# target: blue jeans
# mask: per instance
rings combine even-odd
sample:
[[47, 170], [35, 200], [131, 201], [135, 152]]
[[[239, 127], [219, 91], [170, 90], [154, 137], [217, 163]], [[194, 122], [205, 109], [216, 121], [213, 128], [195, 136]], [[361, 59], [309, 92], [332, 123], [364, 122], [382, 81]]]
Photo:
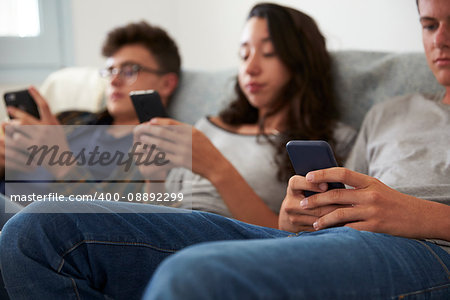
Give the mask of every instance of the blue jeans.
[[4, 194], [0, 194], [0, 230], [7, 221], [16, 213], [23, 209], [24, 207], [20, 205], [5, 198]]
[[[5, 198], [3, 194], [4, 192], [4, 181], [0, 181], [0, 189], [2, 192], [2, 194], [0, 194], [0, 230], [1, 230], [6, 222], [16, 213], [22, 209], [24, 207], [20, 205], [10, 201]], [[1, 267], [0, 269], [0, 299], [4, 300], [9, 299], [9, 298], [5, 289], [1, 274]], [[8, 213], [5, 212], [7, 211]]]
[[[251, 225], [216, 215], [202, 212], [176, 213], [171, 209], [150, 205], [119, 203], [77, 203], [85, 209], [105, 213], [87, 214], [62, 213], [66, 210], [65, 204], [51, 204], [60, 206], [60, 213], [50, 214], [43, 213], [49, 204], [36, 203], [29, 206], [10, 220], [4, 227], [1, 237], [0, 257], [6, 287], [12, 299], [140, 299], [149, 280], [154, 275], [145, 295], [149, 299], [285, 299], [290, 298], [377, 299], [403, 296], [444, 298], [450, 294], [450, 255], [431, 243], [342, 228], [338, 228], [296, 235], [283, 231]], [[113, 212], [119, 205], [123, 209], [121, 214]]]
[[148, 286], [144, 298], [145, 300], [156, 299], [305, 299], [450, 299], [450, 255], [439, 247], [426, 242], [367, 232], [362, 232], [345, 227], [341, 227], [310, 233], [302, 233], [294, 237], [261, 240], [213, 242], [190, 247], [166, 259], [157, 269]]

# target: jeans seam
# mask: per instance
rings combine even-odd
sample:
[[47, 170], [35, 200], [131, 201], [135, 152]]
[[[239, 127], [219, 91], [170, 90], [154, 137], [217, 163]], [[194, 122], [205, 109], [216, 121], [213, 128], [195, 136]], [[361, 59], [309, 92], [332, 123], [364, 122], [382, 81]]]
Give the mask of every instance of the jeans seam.
[[77, 299], [81, 300], [81, 298], [79, 294], [75, 280], [71, 277], [70, 278], [70, 279], [72, 283], [73, 288]]
[[[77, 248], [83, 244], [91, 244], [118, 245], [122, 245], [137, 246], [155, 249], [155, 250], [165, 252], [170, 252], [174, 253], [178, 250], [160, 248], [146, 243], [126, 242], [103, 241], [97, 240], [83, 240], [75, 244], [61, 255], [61, 261], [57, 269], [57, 273], [60, 273], [64, 265], [65, 261], [64, 257]], [[79, 294], [75, 280], [71, 277], [69, 277], [72, 283], [73, 288], [77, 299], [81, 299]]]
[[178, 250], [160, 248], [146, 243], [128, 242], [118, 242], [110, 241], [90, 240], [83, 240], [75, 244], [61, 255], [62, 258], [83, 244], [90, 244], [119, 245], [140, 246], [154, 249], [158, 251], [175, 253]]
[[409, 296], [417, 295], [429, 292], [450, 287], [450, 283], [449, 283], [442, 285], [428, 288], [426, 289], [416, 291], [398, 295], [398, 296], [392, 298], [395, 299], [402, 299]]
[[434, 251], [431, 247], [424, 242], [420, 240], [415, 240], [427, 248], [440, 264], [446, 273], [447, 275], [448, 280], [450, 280], [450, 272], [446, 265], [445, 264], [441, 259]]
[[299, 233], [295, 233], [291, 234], [287, 236], [288, 238], [293, 237], [298, 237], [299, 235]]
[[[448, 283], [441, 285], [425, 289], [407, 293], [399, 295], [396, 297], [393, 298], [395, 299], [402, 299], [406, 297], [420, 294], [450, 287], [450, 283], [446, 282]], [[441, 259], [429, 245], [423, 241], [419, 240], [414, 240], [419, 243], [427, 249], [435, 258], [442, 267], [445, 272], [446, 272], [447, 276], [447, 277], [450, 281], [450, 274], [449, 270], [442, 260]]]

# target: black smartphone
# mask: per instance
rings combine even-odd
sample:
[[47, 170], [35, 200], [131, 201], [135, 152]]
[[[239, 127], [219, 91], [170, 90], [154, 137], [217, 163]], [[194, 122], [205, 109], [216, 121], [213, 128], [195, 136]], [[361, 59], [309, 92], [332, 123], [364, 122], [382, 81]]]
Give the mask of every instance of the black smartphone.
[[156, 91], [152, 90], [144, 90], [140, 91], [131, 91], [130, 96], [140, 123], [146, 122], [155, 117], [168, 117], [167, 111], [162, 103], [160, 96]]
[[[27, 90], [21, 90], [19, 91], [8, 92], [4, 94], [4, 99], [6, 106], [12, 106], [16, 107], [21, 110], [26, 112], [40, 120], [39, 111], [35, 101]], [[9, 117], [12, 118], [12, 116]]]
[[[329, 168], [338, 166], [330, 145], [324, 141], [310, 141], [294, 140], [288, 142], [286, 146], [290, 160], [297, 175], [305, 176], [308, 172], [316, 170]], [[346, 187], [343, 183], [328, 183], [328, 189], [343, 189]], [[306, 191], [304, 193], [306, 197], [316, 194], [318, 192]]]

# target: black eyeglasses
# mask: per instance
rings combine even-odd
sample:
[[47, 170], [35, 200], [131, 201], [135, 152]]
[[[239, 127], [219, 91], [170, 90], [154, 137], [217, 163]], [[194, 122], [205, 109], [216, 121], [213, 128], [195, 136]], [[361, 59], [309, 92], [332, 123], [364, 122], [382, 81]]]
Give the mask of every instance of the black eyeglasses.
[[110, 78], [117, 75], [128, 85], [133, 84], [137, 79], [139, 72], [145, 72], [159, 75], [163, 75], [167, 73], [167, 72], [155, 69], [148, 68], [137, 64], [127, 64], [120, 67], [111, 67], [100, 70], [100, 76], [104, 78]]

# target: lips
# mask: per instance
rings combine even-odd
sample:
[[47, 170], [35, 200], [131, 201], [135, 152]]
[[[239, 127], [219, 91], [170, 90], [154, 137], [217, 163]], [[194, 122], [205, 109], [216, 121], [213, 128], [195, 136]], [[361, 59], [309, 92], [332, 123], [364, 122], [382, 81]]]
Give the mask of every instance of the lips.
[[437, 66], [444, 67], [450, 66], [450, 57], [440, 57], [438, 58], [434, 60], [433, 59], [433, 63], [437, 65]]
[[264, 87], [266, 85], [259, 83], [255, 83], [253, 82], [246, 85], [245, 86], [246, 89], [251, 93], [257, 93], [261, 91]]
[[114, 92], [112, 93], [110, 98], [112, 99], [110, 100], [116, 100], [120, 99], [124, 97], [124, 94], [116, 91], [117, 92]]

